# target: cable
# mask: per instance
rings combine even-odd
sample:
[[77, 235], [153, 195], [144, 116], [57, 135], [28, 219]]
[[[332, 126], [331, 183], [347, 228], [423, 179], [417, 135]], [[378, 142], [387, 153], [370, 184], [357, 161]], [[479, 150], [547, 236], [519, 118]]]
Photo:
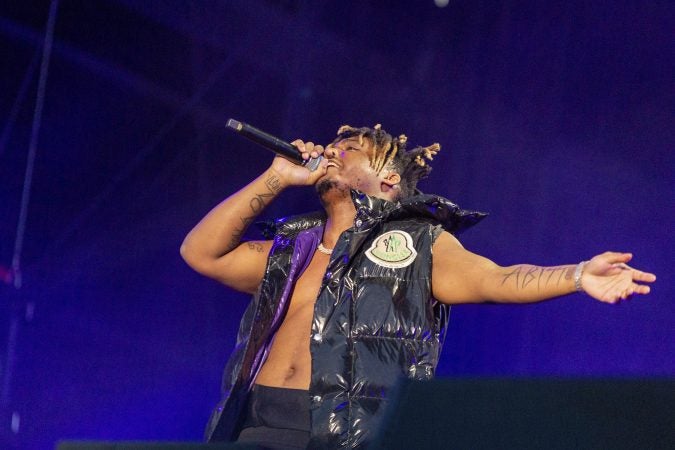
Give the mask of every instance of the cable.
[[0, 137], [0, 157], [5, 149], [20, 109], [25, 99], [30, 83], [33, 79], [40, 55], [39, 49], [37, 49], [27, 69], [14, 102], [11, 109], [9, 117]]
[[59, 0], [51, 1], [46, 31], [36, 98], [36, 102], [33, 119], [22, 195], [14, 249], [12, 261], [12, 266], [15, 288], [20, 288], [22, 283], [21, 270], [21, 259], [31, 190], [33, 173], [44, 102], [46, 84], [53, 41], [55, 23]]
[[[46, 30], [36, 98], [36, 103], [33, 118], [31, 134], [29, 145], [27, 163], [20, 208], [20, 212], [12, 261], [13, 283], [16, 289], [21, 288], [21, 255], [25, 231], [27, 215], [30, 199], [30, 190], [32, 183], [32, 178], [45, 95], [45, 91], [52, 46], [55, 23], [59, 0], [51, 0]], [[22, 314], [13, 306], [9, 328], [5, 364], [0, 391], [0, 406], [5, 407], [9, 405], [11, 383], [16, 357], [16, 349], [20, 322]], [[12, 432], [16, 434], [19, 430], [20, 417], [15, 410], [12, 414]]]

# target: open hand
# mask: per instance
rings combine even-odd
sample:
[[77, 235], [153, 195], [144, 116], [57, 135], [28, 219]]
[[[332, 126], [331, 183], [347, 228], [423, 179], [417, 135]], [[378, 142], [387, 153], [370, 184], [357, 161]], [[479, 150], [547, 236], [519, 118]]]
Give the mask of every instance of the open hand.
[[627, 262], [632, 259], [632, 254], [628, 253], [606, 252], [592, 258], [585, 266], [581, 278], [581, 286], [587, 294], [602, 302], [613, 303], [630, 298], [634, 294], [646, 294], [650, 293], [650, 287], [641, 283], [651, 283], [657, 279], [654, 274], [641, 271], [628, 266]]

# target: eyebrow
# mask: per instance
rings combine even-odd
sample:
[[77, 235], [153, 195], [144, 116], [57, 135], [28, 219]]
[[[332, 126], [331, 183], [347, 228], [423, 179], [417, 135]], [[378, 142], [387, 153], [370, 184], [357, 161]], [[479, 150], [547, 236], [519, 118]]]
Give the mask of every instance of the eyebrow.
[[360, 149], [363, 147], [360, 145], [358, 137], [349, 137], [351, 138], [346, 138], [341, 140], [335, 143], [338, 144], [343, 143], [348, 144], [352, 146], [356, 146]]

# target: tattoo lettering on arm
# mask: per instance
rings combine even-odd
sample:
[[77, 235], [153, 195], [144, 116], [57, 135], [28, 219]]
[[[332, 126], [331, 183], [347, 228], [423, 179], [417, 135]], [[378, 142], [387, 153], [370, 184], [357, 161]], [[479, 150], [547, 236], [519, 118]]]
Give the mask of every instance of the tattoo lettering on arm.
[[511, 272], [505, 275], [502, 281], [501, 285], [503, 286], [511, 277], [515, 276], [515, 282], [516, 288], [519, 284], [519, 281], [520, 273], [522, 269], [522, 266], [515, 266], [514, 270]]
[[241, 222], [241, 226], [234, 231], [229, 242], [225, 253], [229, 252], [236, 247], [239, 243], [245, 231], [248, 227], [255, 217], [255, 215], [247, 217], [241, 217], [239, 218]]
[[[239, 218], [241, 225], [234, 230], [226, 251], [228, 252], [235, 248], [239, 243], [245, 231], [252, 222], [269, 203], [270, 199], [274, 197], [281, 189], [281, 184], [279, 178], [275, 175], [270, 175], [265, 181], [265, 185], [269, 192], [256, 193], [249, 201], [249, 206], [251, 213], [245, 217], [241, 217]], [[258, 244], [260, 247], [257, 251], [262, 252], [262, 246]], [[250, 243], [249, 248], [253, 249]]]
[[[536, 266], [532, 266], [528, 268], [523, 277], [522, 286], [521, 286], [524, 290], [527, 286], [528, 285], [537, 278], [534, 274], [536, 272], [541, 268]], [[541, 275], [542, 274], [540, 274], [539, 279]], [[538, 287], [539, 289], [539, 285], [538, 283]]]
[[257, 242], [248, 242], [248, 248], [251, 250], [259, 252], [257, 253], [262, 253], [264, 250], [262, 244], [261, 244]]
[[527, 288], [532, 283], [536, 281], [537, 292], [553, 283], [558, 287], [564, 276], [564, 280], [572, 280], [574, 272], [574, 266], [567, 266], [545, 267], [525, 265], [517, 265], [509, 272], [503, 276], [501, 284], [503, 286], [510, 280], [515, 282], [513, 286], [519, 290]]
[[272, 175], [266, 179], [265, 182], [266, 185], [270, 191], [271, 192], [276, 194], [276, 193], [280, 192], [281, 188], [281, 184], [279, 179], [276, 175]]

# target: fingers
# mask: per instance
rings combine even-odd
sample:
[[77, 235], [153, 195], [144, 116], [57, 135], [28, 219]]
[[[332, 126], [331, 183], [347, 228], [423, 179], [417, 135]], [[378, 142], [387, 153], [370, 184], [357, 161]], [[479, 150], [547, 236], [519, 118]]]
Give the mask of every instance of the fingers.
[[634, 269], [621, 260], [625, 261], [630, 260], [631, 254], [626, 254], [607, 252], [606, 254], [598, 255], [596, 262], [600, 268], [603, 264], [600, 262], [604, 259], [605, 271], [601, 270], [594, 274], [591, 279], [595, 281], [585, 291], [598, 300], [606, 303], [615, 304], [622, 301], [629, 300], [635, 295], [645, 295], [651, 292], [651, 287], [643, 283], [653, 283], [657, 278], [654, 274]]
[[608, 251], [591, 259], [591, 265], [587, 266], [589, 271], [596, 274], [615, 275], [625, 271], [630, 272], [633, 280], [643, 282], [652, 282], [656, 280], [656, 276], [654, 274], [641, 271], [633, 268], [626, 263], [633, 259], [633, 253], [612, 252]]
[[316, 170], [310, 173], [308, 180], [308, 184], [314, 185], [320, 178], [326, 174], [327, 168], [328, 160], [324, 158], [319, 164]]
[[648, 294], [650, 291], [650, 287], [645, 285], [635, 285], [635, 287], [633, 290], [634, 293], [643, 294]]
[[634, 269], [632, 269], [632, 279], [635, 281], [646, 282], [650, 283], [655, 281], [657, 279], [656, 278], [655, 274], [641, 271]]
[[650, 292], [650, 286], [640, 285], [634, 284], [629, 288], [621, 292], [613, 303], [616, 303], [619, 299], [624, 300], [630, 300], [634, 294], [638, 294], [645, 295]]
[[597, 299], [606, 303], [615, 304], [622, 300], [630, 300], [634, 294], [638, 294], [643, 295], [649, 294], [651, 290], [649, 286], [632, 283], [629, 286], [623, 289], [619, 288], [613, 289], [608, 290]]
[[614, 252], [608, 251], [598, 256], [606, 262], [614, 265], [617, 264], [626, 263], [631, 260], [633, 256], [632, 253]]
[[320, 145], [316, 144], [312, 142], [305, 142], [299, 139], [298, 139], [290, 143], [298, 148], [302, 155], [303, 159], [316, 158], [320, 156], [324, 151], [324, 147]]

